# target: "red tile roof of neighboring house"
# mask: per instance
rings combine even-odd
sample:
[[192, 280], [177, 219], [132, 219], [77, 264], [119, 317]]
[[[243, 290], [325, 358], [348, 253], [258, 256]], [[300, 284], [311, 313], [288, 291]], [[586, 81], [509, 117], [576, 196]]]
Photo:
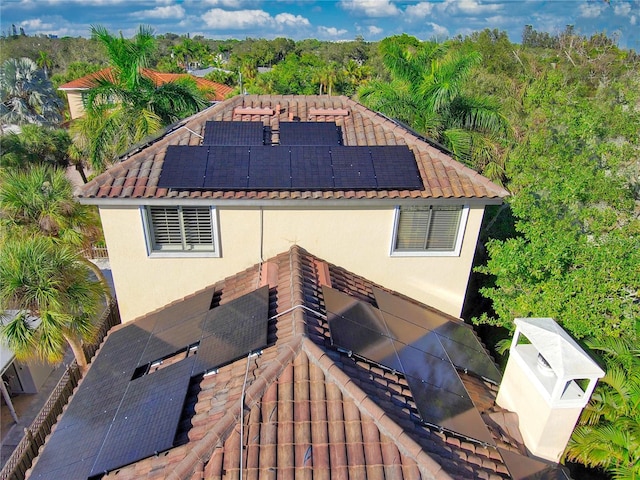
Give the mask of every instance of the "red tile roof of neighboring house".
[[[185, 198], [206, 200], [225, 199], [249, 200], [254, 199], [435, 199], [481, 199], [486, 203], [499, 203], [509, 192], [462, 164], [399, 124], [343, 96], [237, 96], [213, 106], [183, 121], [158, 140], [140, 148], [77, 191], [78, 197], [85, 199], [148, 199]], [[311, 122], [334, 122], [342, 129], [344, 146], [406, 145], [413, 151], [424, 186], [422, 190], [340, 190], [294, 191], [272, 190], [268, 191], [190, 190], [167, 189], [157, 187], [168, 145], [201, 145], [206, 121], [259, 121], [277, 133], [280, 121], [288, 121], [294, 118]]]
[[[516, 415], [495, 406], [496, 387], [467, 373], [459, 372], [467, 390], [493, 436], [496, 446], [483, 444], [421, 422], [411, 392], [403, 375], [361, 358], [357, 358], [331, 347], [322, 284], [374, 304], [373, 283], [341, 268], [327, 263], [294, 245], [290, 250], [181, 300], [115, 329], [142, 328], [156, 317], [166, 323], [172, 311], [177, 323], [186, 315], [195, 315], [191, 304], [202, 301], [203, 294], [209, 291], [220, 306], [252, 292], [261, 285], [269, 285], [270, 293], [268, 345], [260, 355], [235, 361], [200, 379], [194, 394], [189, 397], [183, 410], [193, 412], [192, 416], [184, 417], [174, 441], [176, 447], [106, 473], [103, 479], [238, 479], [241, 455], [245, 478], [274, 478], [461, 479], [503, 480], [509, 478], [566, 479], [558, 466], [528, 458], [518, 430]], [[242, 411], [239, 407], [246, 373], [247, 381]], [[240, 449], [240, 422], [243, 426], [243, 441]], [[525, 471], [536, 476], [523, 476], [513, 471]], [[148, 422], [154, 421], [152, 412], [147, 410]], [[100, 363], [100, 351], [91, 368]]]
[[[222, 101], [233, 91], [232, 87], [188, 74], [163, 73], [148, 69], [143, 69], [143, 74], [154, 81], [158, 85], [175, 81], [180, 79], [189, 78], [195, 81], [198, 88], [207, 92], [207, 98], [211, 101]], [[94, 87], [96, 78], [105, 78], [113, 80], [111, 67], [109, 67], [61, 85], [58, 89], [65, 91], [79, 91], [88, 89]]]

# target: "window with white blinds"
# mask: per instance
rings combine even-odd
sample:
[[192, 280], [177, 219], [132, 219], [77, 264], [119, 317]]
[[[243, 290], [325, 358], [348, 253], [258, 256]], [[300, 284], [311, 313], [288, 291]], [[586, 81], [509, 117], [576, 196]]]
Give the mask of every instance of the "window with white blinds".
[[148, 206], [146, 212], [149, 237], [149, 244], [151, 252], [216, 252], [215, 228], [212, 211], [209, 207], [163, 206]]
[[411, 253], [430, 252], [448, 254], [459, 254], [462, 233], [461, 222], [466, 213], [465, 207], [460, 206], [402, 206], [397, 209], [396, 226], [393, 253]]

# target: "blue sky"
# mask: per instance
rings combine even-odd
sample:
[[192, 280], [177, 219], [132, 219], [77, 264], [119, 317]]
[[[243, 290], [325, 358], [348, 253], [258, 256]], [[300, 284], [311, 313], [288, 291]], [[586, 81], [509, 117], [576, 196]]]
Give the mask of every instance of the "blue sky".
[[361, 34], [366, 41], [375, 41], [390, 35], [407, 33], [424, 40], [435, 38], [439, 40], [487, 28], [507, 31], [512, 42], [520, 43], [523, 26], [530, 23], [537, 30], [556, 34], [569, 24], [574, 25], [577, 32], [586, 35], [604, 31], [617, 37], [619, 46], [640, 51], [640, 0], [448, 0], [426, 1], [364, 0], [0, 0], [0, 30], [8, 34], [13, 23], [30, 35], [42, 33], [63, 36], [89, 36], [90, 25], [101, 25], [115, 33], [121, 31], [127, 37], [132, 36], [140, 24], [152, 26], [157, 34], [169, 32], [180, 34], [202, 35], [208, 38], [273, 38], [282, 36], [294, 39], [313, 38], [336, 41], [350, 40]]

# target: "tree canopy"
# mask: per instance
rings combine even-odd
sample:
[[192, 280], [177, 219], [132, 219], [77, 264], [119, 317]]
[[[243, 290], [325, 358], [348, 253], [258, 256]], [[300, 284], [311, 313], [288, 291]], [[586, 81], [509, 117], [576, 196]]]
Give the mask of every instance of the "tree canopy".
[[62, 121], [61, 109], [62, 103], [55, 93], [51, 83], [45, 74], [34, 61], [28, 58], [13, 58], [5, 61], [0, 68], [0, 123], [5, 124], [11, 124], [22, 125], [26, 124], [49, 125], [56, 125]]

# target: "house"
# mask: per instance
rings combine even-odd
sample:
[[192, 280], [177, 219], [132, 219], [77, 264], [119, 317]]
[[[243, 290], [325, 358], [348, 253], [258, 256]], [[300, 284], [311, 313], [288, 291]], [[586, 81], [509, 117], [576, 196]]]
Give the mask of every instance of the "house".
[[[43, 384], [55, 367], [45, 362], [34, 360], [25, 361], [17, 359], [14, 352], [4, 339], [0, 337], [0, 392], [5, 403], [14, 420], [17, 422], [17, 416], [12, 404], [11, 396], [19, 394], [35, 394], [40, 390]], [[21, 313], [17, 310], [0, 311], [0, 325], [5, 325], [15, 318]], [[30, 323], [35, 326], [39, 324], [40, 319], [31, 317]]]
[[[31, 479], [214, 479], [246, 478], [489, 479], [567, 479], [566, 471], [555, 463], [530, 456], [517, 420], [529, 412], [511, 412], [495, 404], [502, 377], [470, 327], [458, 319], [384, 287], [318, 257], [295, 245], [288, 250], [135, 320], [112, 329], [26, 478]], [[522, 325], [522, 333], [535, 341], [537, 327], [549, 327], [549, 322]], [[531, 382], [530, 376], [517, 374], [520, 384]]]
[[[75, 119], [83, 116], [85, 112], [83, 101], [84, 92], [95, 86], [95, 80], [98, 78], [109, 77], [111, 73], [111, 68], [106, 68], [101, 70], [63, 84], [57, 89], [66, 93], [70, 111], [71, 119]], [[198, 88], [206, 93], [206, 98], [212, 102], [222, 101], [233, 91], [232, 87], [214, 82], [188, 74], [179, 74], [158, 72], [150, 69], [143, 69], [143, 75], [153, 80], [158, 85], [174, 81], [185, 78], [190, 78], [194, 80]]]
[[79, 202], [99, 207], [122, 319], [126, 322], [160, 307], [167, 301], [176, 300], [298, 244], [325, 259], [454, 316], [460, 316], [485, 207], [501, 203], [508, 192], [462, 164], [405, 127], [345, 97], [315, 96], [238, 96], [215, 105], [175, 125], [161, 139], [139, 149], [75, 192]]

